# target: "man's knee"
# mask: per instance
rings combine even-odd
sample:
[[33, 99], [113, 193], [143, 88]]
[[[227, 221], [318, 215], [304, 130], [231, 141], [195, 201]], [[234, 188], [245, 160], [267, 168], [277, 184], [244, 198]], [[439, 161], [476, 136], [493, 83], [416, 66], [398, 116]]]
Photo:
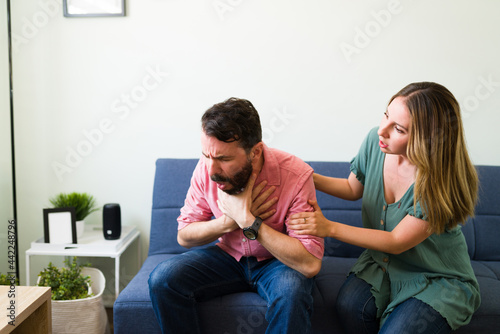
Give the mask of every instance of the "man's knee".
[[273, 287], [275, 298], [281, 298], [289, 302], [301, 302], [312, 303], [312, 288], [315, 281], [311, 278], [307, 278], [302, 274], [292, 269], [288, 270], [282, 271], [274, 277]]
[[179, 272], [178, 267], [176, 264], [175, 257], [170, 259], [162, 262], [158, 264], [150, 274], [148, 282], [150, 290], [154, 291], [158, 290], [162, 290], [169, 286], [171, 282], [177, 281], [177, 277]]
[[288, 290], [292, 292], [294, 291], [297, 292], [304, 291], [306, 294], [311, 292], [314, 280], [306, 277], [302, 274], [294, 270], [291, 270], [281, 277], [282, 279], [281, 284]]

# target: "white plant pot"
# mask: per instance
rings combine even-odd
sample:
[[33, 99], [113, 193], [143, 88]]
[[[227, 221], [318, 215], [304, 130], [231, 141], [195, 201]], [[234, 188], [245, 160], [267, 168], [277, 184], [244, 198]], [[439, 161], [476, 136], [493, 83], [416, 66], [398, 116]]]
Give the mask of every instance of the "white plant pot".
[[84, 230], [85, 224], [84, 220], [79, 220], [81, 221], [76, 221], [77, 239], [77, 243], [79, 239], [81, 239], [84, 233]]
[[99, 269], [84, 267], [81, 274], [85, 276], [90, 275], [91, 285], [92, 286], [88, 289], [96, 295], [83, 299], [71, 300], [51, 300], [52, 314], [52, 334], [86, 334], [90, 333], [101, 334], [108, 334], [110, 331], [106, 311], [103, 304], [102, 295], [106, 284], [104, 275]]

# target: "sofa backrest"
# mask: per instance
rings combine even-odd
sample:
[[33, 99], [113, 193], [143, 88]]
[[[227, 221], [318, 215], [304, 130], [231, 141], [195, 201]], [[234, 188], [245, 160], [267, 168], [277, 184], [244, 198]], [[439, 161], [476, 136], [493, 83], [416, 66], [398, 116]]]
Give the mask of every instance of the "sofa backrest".
[[476, 167], [480, 181], [479, 192], [479, 199], [475, 211], [475, 216], [467, 221], [463, 228], [464, 235], [467, 241], [469, 252], [471, 259], [481, 261], [500, 261], [500, 166], [488, 166], [480, 165]]
[[[154, 184], [150, 238], [149, 255], [164, 253], [178, 254], [188, 250], [181, 246], [177, 243], [177, 218], [183, 205], [193, 171], [199, 159], [158, 159], [156, 163], [156, 170]], [[476, 211], [476, 215], [462, 228], [467, 241], [471, 258], [475, 260], [500, 260], [500, 166], [477, 166], [481, 186], [479, 200]], [[345, 201], [317, 191], [318, 202], [324, 214], [328, 219], [356, 226], [361, 226], [361, 201]], [[349, 177], [349, 162], [331, 162], [311, 161], [307, 163], [318, 173], [335, 177]], [[329, 238], [325, 238], [325, 256], [358, 257], [363, 249]]]
[[174, 254], [185, 252], [187, 249], [179, 245], [177, 241], [177, 219], [180, 213], [180, 208], [184, 205], [184, 201], [190, 184], [190, 180], [198, 159], [158, 159], [156, 162], [156, 170], [154, 182], [152, 208], [150, 238], [149, 255], [161, 253]]

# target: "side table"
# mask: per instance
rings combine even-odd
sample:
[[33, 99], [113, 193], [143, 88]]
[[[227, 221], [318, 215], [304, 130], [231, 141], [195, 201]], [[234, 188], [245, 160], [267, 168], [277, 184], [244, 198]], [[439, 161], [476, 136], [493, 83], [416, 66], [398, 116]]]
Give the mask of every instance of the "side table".
[[26, 251], [26, 265], [27, 285], [30, 286], [30, 260], [31, 256], [40, 255], [67, 256], [66, 257], [78, 256], [83, 257], [108, 257], [115, 259], [115, 299], [118, 297], [120, 290], [119, 284], [120, 280], [120, 258], [123, 252], [137, 239], [138, 261], [138, 269], [141, 265], [141, 260], [140, 233], [135, 226], [122, 226], [121, 237], [116, 240], [105, 240], [103, 234], [102, 227], [87, 225], [83, 236], [79, 239], [77, 244], [54, 244], [44, 243], [44, 239], [41, 238], [31, 243], [31, 248]]
[[19, 334], [23, 333], [36, 334], [48, 334], [52, 333], [51, 296], [51, 292], [49, 287], [40, 287], [18, 286], [14, 287], [4, 286], [0, 286], [0, 306], [3, 310], [0, 325], [0, 333], [15, 333]]

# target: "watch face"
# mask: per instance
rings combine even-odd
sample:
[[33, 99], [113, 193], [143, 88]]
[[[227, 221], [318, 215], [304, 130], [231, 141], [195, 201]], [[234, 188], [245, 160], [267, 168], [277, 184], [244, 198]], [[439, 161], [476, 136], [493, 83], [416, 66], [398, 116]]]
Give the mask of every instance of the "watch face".
[[254, 231], [251, 229], [245, 229], [244, 228], [243, 233], [245, 236], [247, 238], [251, 240], [255, 240], [257, 236], [256, 235], [255, 231]]

